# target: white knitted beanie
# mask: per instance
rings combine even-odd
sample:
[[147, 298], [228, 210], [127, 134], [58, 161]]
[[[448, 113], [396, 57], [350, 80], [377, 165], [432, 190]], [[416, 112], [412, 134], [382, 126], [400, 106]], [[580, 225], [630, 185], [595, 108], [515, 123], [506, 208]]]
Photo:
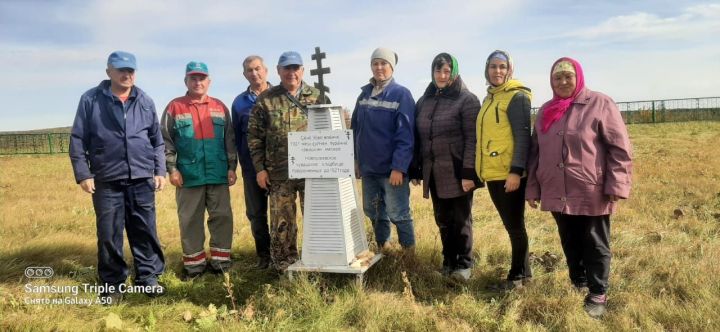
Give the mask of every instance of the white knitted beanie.
[[394, 71], [395, 64], [396, 66], [398, 59], [398, 58], [397, 54], [393, 51], [387, 48], [380, 47], [380, 48], [375, 49], [371, 57], [371, 63], [373, 59], [382, 59], [388, 62], [391, 66]]

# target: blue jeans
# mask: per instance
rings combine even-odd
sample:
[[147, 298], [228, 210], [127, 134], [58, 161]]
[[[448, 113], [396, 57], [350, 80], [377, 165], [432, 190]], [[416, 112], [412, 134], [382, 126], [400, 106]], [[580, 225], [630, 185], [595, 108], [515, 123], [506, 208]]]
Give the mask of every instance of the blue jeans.
[[363, 199], [363, 206], [366, 216], [371, 219], [374, 229], [376, 240], [379, 247], [390, 240], [391, 232], [390, 223], [395, 224], [400, 244], [404, 247], [407, 247], [415, 245], [414, 227], [410, 211], [409, 200], [410, 191], [408, 177], [404, 178], [403, 183], [399, 186], [391, 186], [389, 183], [389, 177], [379, 176], [364, 176], [362, 177]]
[[113, 285], [124, 283], [128, 275], [128, 266], [124, 260], [123, 249], [123, 230], [126, 232], [133, 258], [134, 264], [135, 283], [139, 285], [151, 285], [155, 283], [158, 276], [162, 274], [164, 269], [164, 258], [156, 232], [155, 197], [154, 182], [152, 178], [120, 180], [109, 182], [95, 181], [96, 192], [92, 195], [96, 218], [98, 245], [98, 272], [101, 282]]

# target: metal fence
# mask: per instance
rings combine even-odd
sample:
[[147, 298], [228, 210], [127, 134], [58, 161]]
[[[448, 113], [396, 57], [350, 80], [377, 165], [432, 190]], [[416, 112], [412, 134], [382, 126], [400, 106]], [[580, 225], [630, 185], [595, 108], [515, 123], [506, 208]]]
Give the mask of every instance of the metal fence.
[[67, 133], [36, 133], [34, 134], [0, 134], [0, 155], [17, 154], [43, 154], [64, 153], [68, 153], [70, 135]]
[[675, 99], [643, 101], [625, 102], [618, 102], [617, 104], [626, 123], [647, 123], [670, 122], [696, 121], [711, 120], [720, 120], [720, 97], [708, 97], [704, 98], [697, 98]]
[[[616, 103], [626, 124], [639, 123], [683, 122], [686, 121], [703, 121], [720, 120], [720, 97], [705, 97], [701, 98], [695, 98], [673, 99], [642, 101], [619, 102]], [[532, 112], [534, 118], [539, 108], [533, 108]]]
[[[638, 123], [651, 123], [720, 120], [720, 97], [704, 97], [700, 98], [673, 99], [642, 101], [618, 102], [617, 105], [625, 122], [629, 124]], [[70, 135], [66, 133], [35, 133], [19, 134], [13, 133], [11, 134], [0, 134], [0, 155], [33, 154], [45, 154], [68, 153]], [[538, 109], [533, 107], [532, 112], [534, 118], [537, 113]]]

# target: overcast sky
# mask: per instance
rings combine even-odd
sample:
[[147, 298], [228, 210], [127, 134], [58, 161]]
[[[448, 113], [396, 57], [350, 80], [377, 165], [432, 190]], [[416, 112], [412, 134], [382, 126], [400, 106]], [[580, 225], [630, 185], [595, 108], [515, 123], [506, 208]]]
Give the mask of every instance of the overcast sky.
[[549, 71], [553, 61], [562, 56], [574, 57], [583, 65], [587, 87], [607, 94], [619, 101], [715, 96], [720, 95], [720, 1], [616, 1], [563, 0], [537, 1], [512, 0], [498, 1], [240, 1], [221, 0], [205, 1], [57, 1], [1, 0], [0, 5], [0, 61], [6, 78], [0, 93], [3, 103], [0, 109], [0, 131], [37, 129], [72, 125], [80, 95], [106, 78], [104, 71], [108, 54], [115, 50], [134, 52], [138, 59], [137, 84], [153, 98], [160, 113], [171, 99], [185, 93], [183, 82], [185, 64], [193, 59], [208, 63], [212, 81], [209, 94], [230, 105], [235, 96], [247, 87], [240, 62], [249, 54], [259, 54], [267, 60], [272, 84], [278, 82], [275, 66], [279, 55], [285, 50], [296, 50], [302, 54], [306, 64], [305, 81], [315, 82], [309, 71], [315, 67], [309, 56], [318, 45], [327, 53], [326, 63], [333, 72], [324, 80], [330, 88], [333, 102], [352, 109], [360, 89], [370, 77], [370, 55], [377, 46], [390, 47], [400, 55], [394, 74], [397, 82], [408, 87], [417, 99], [430, 81], [430, 62], [440, 52], [452, 53], [458, 59], [461, 75], [470, 89], [481, 98], [485, 95], [484, 62], [491, 50], [502, 49], [510, 52], [516, 63], [515, 76], [533, 90], [533, 105], [538, 106], [550, 98]]

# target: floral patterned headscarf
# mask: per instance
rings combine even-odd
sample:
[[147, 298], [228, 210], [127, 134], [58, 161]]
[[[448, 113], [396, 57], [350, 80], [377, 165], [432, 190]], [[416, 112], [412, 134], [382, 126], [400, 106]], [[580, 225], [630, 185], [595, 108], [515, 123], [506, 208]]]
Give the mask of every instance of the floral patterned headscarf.
[[551, 73], [550, 78], [552, 87], [552, 74], [563, 71], [572, 71], [573, 68], [576, 76], [576, 87], [571, 97], [563, 98], [557, 95], [553, 89], [553, 98], [548, 102], [546, 104], [543, 111], [543, 115], [541, 123], [541, 129], [543, 133], [547, 132], [552, 124], [562, 117], [580, 92], [584, 89], [585, 86], [583, 70], [579, 63], [573, 59], [568, 57], [564, 57], [557, 60], [551, 68]]

